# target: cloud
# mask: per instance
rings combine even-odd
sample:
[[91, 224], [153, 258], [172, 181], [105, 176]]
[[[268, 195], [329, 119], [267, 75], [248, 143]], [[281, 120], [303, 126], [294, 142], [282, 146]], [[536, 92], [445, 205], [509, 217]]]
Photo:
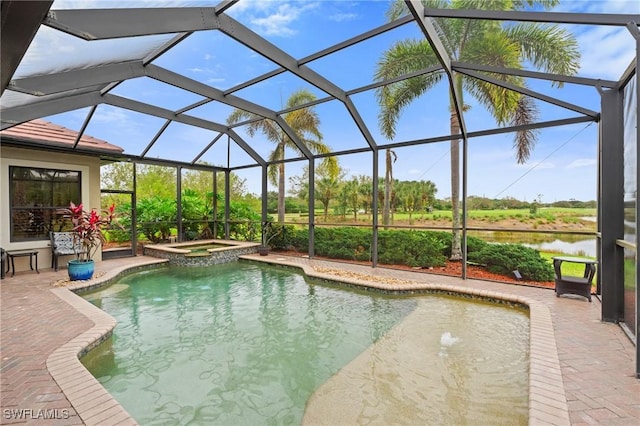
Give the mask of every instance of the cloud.
[[262, 11], [267, 10], [273, 7], [274, 3], [273, 1], [265, 0], [244, 0], [238, 2], [234, 4], [231, 10], [234, 12], [258, 11]]
[[301, 12], [301, 8], [294, 7], [286, 3], [280, 5], [276, 11], [263, 18], [255, 18], [251, 19], [251, 23], [256, 27], [258, 31], [266, 35], [290, 36], [298, 33], [289, 26], [297, 20]]
[[296, 18], [293, 16], [280, 13], [277, 13], [265, 18], [256, 18], [251, 20], [251, 23], [256, 27], [258, 32], [265, 35], [273, 35], [287, 37], [297, 34], [297, 32], [287, 26]]
[[124, 110], [111, 106], [103, 105], [100, 110], [100, 114], [95, 114], [93, 119], [97, 122], [104, 123], [117, 123], [121, 125], [123, 123], [130, 123], [130, 117]]
[[343, 22], [352, 21], [358, 18], [358, 15], [354, 13], [336, 13], [329, 16], [329, 20], [331, 20], [337, 22]]
[[586, 31], [576, 32], [576, 38], [579, 44], [581, 52], [581, 67], [579, 74], [585, 76], [618, 80], [635, 56], [635, 40], [626, 28], [612, 27], [597, 27]]
[[417, 169], [409, 169], [407, 172], [407, 174], [412, 175], [419, 175], [423, 172], [421, 170]]
[[213, 57], [213, 55], [207, 53], [207, 54], [204, 55], [204, 60], [208, 60], [207, 61], [212, 59]]
[[216, 70], [218, 68], [217, 66], [216, 69], [211, 68], [206, 67], [202, 67], [194, 66], [196, 67], [187, 68], [188, 71], [195, 73], [205, 73], [214, 74], [218, 71]]
[[[630, 64], [635, 55], [635, 40], [629, 31], [624, 27], [574, 25], [565, 27], [576, 36], [581, 52], [581, 68], [579, 72], [580, 76], [617, 80]], [[600, 0], [596, 1], [563, 1], [552, 11], [578, 13], [635, 14], [640, 13], [640, 2], [636, 0]]]
[[597, 163], [596, 159], [589, 158], [586, 158], [582, 159], [575, 159], [564, 168], [569, 169], [587, 167], [595, 166]]
[[250, 23], [254, 30], [262, 35], [286, 37], [291, 37], [299, 32], [295, 29], [295, 24], [300, 20], [304, 13], [318, 8], [320, 4], [315, 1], [297, 2], [273, 1], [241, 1], [234, 5], [230, 10], [230, 14], [235, 16], [244, 15], [247, 17], [242, 20]]
[[221, 67], [216, 65], [214, 68], [204, 67], [195, 66], [187, 69], [190, 73], [201, 75], [197, 78], [200, 80], [204, 80], [209, 83], [218, 83], [222, 82], [227, 79], [219, 75], [224, 72], [221, 72]]

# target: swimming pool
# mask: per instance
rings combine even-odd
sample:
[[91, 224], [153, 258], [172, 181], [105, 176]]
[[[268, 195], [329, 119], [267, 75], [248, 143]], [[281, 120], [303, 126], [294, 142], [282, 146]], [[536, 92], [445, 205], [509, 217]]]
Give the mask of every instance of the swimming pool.
[[[82, 359], [84, 364], [139, 423], [185, 424], [191, 422], [203, 424], [300, 424], [307, 409], [317, 413], [342, 376], [362, 387], [384, 384], [382, 410], [401, 395], [404, 415], [418, 422], [432, 408], [439, 418], [477, 422], [483, 419], [513, 424], [527, 422], [528, 390], [528, 317], [523, 311], [509, 307], [439, 296], [392, 296], [349, 290], [308, 282], [298, 273], [251, 263], [242, 262], [203, 268], [167, 268], [130, 275], [111, 287], [85, 297], [115, 317], [119, 321], [112, 338]], [[429, 343], [415, 354], [428, 372], [418, 369], [400, 382], [368, 370], [369, 385], [358, 382], [358, 367], [375, 358], [378, 371], [391, 371], [398, 362], [391, 343], [406, 339], [405, 330], [416, 332]]]

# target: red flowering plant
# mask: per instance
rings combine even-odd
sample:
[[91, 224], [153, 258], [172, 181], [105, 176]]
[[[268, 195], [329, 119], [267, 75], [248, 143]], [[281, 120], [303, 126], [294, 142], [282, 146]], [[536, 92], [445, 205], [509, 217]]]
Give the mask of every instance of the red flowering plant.
[[83, 261], [88, 261], [92, 259], [98, 249], [105, 240], [102, 230], [111, 224], [115, 217], [115, 204], [113, 204], [99, 215], [94, 208], [89, 212], [85, 211], [82, 204], [76, 205], [71, 201], [69, 207], [61, 212], [65, 217], [71, 221], [73, 227], [74, 247], [78, 248], [76, 255], [77, 259]]

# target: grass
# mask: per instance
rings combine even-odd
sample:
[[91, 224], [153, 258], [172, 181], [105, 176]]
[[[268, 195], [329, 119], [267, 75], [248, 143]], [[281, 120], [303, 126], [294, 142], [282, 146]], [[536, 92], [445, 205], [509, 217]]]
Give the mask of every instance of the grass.
[[[536, 214], [531, 214], [528, 210], [520, 209], [508, 209], [504, 210], [500, 209], [492, 210], [468, 210], [468, 218], [473, 219], [492, 219], [496, 220], [513, 219], [530, 219], [543, 218], [549, 220], [554, 220], [558, 218], [565, 218], [570, 221], [577, 220], [582, 217], [591, 216], [596, 216], [596, 209], [590, 208], [540, 208]], [[444, 217], [451, 220], [452, 214], [450, 210], [440, 210], [429, 213], [414, 213], [414, 217], [423, 217], [426, 219], [433, 219], [434, 214], [438, 217]], [[395, 217], [399, 216], [408, 215], [401, 213], [395, 213]]]
[[[563, 262], [561, 266], [561, 271], [563, 275], [572, 276], [576, 276], [580, 277], [584, 276], [584, 272], [585, 268], [584, 265], [567, 262]], [[540, 252], [541, 257], [548, 260], [551, 264], [553, 261], [552, 257], [562, 255], [562, 253], [552, 252]], [[586, 259], [595, 260], [595, 258], [587, 256], [571, 255], [571, 257], [582, 258]], [[597, 278], [598, 273], [596, 269], [596, 274], [593, 280], [594, 285], [595, 285]]]
[[[541, 224], [546, 223], [552, 223], [559, 220], [565, 223], [573, 224], [580, 222], [582, 217], [596, 217], [596, 209], [592, 208], [559, 208], [552, 207], [538, 209], [537, 213], [532, 214], [526, 209], [468, 210], [468, 219], [490, 222], [495, 222], [505, 220], [515, 220], [520, 222], [533, 221]], [[411, 221], [419, 220], [425, 220], [444, 221], [451, 222], [453, 213], [449, 210], [435, 210], [431, 212], [413, 212], [411, 215]], [[298, 222], [308, 220], [308, 214], [302, 215], [298, 213], [287, 213], [285, 221]], [[409, 213], [399, 212], [394, 212], [393, 216], [395, 224], [398, 224], [410, 221], [410, 217]], [[342, 216], [333, 214], [331, 210], [328, 217], [328, 222], [342, 222]], [[371, 222], [371, 213], [357, 215], [359, 222]], [[322, 210], [316, 210], [316, 220], [323, 220], [324, 214]], [[353, 213], [349, 213], [344, 216], [347, 221], [353, 221]]]

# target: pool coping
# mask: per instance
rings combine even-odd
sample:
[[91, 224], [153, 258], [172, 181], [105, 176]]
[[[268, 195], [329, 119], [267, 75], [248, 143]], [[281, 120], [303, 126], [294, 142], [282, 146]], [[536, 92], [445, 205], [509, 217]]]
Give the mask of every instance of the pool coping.
[[[332, 283], [391, 293], [453, 293], [496, 302], [504, 301], [520, 305], [529, 309], [530, 331], [529, 375], [529, 425], [551, 424], [558, 425], [570, 424], [570, 420], [550, 310], [544, 304], [533, 299], [508, 293], [464, 287], [448, 284], [409, 282], [396, 283], [392, 281], [382, 282], [378, 279], [374, 282], [353, 276], [340, 276], [315, 270], [311, 266], [290, 260], [284, 257], [247, 255], [239, 259], [298, 269], [307, 277]], [[50, 289], [54, 294], [91, 320], [95, 324], [92, 328], [59, 347], [47, 358], [47, 369], [86, 425], [112, 425], [137, 424], [133, 418], [106, 390], [80, 362], [80, 358], [94, 347], [110, 337], [116, 323], [115, 319], [77, 294], [95, 290], [110, 284], [124, 275], [140, 270], [157, 267], [168, 262], [163, 259], [154, 259], [136, 265], [117, 268], [103, 276], [86, 282], [80, 282], [72, 286]], [[371, 275], [373, 279], [379, 278]]]
[[241, 248], [256, 247], [260, 245], [259, 243], [230, 240], [212, 239], [202, 240], [177, 243], [149, 244], [145, 245], [145, 250], [154, 250], [162, 252], [178, 254], [188, 254], [192, 251], [181, 247], [187, 247], [197, 245], [216, 244], [223, 245], [226, 247], [222, 247], [207, 249], [207, 252], [212, 253], [223, 251], [235, 248], [237, 249]]

